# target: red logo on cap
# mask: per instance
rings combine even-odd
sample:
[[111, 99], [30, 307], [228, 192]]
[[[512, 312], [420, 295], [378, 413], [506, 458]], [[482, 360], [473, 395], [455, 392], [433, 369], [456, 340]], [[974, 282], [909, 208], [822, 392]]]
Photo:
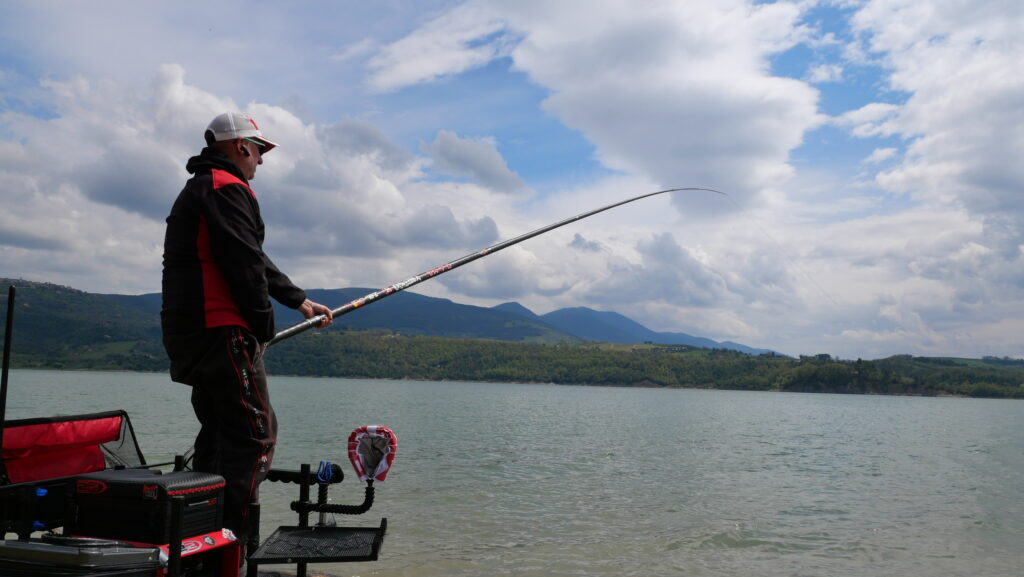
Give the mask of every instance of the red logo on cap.
[[247, 118], [250, 123], [256, 130], [260, 130], [254, 119], [251, 117], [247, 117]]

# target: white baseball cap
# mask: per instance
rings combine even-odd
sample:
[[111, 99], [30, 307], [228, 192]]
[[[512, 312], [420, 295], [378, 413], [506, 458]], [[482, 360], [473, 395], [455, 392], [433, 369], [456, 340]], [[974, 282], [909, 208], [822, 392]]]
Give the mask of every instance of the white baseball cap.
[[260, 145], [260, 154], [265, 154], [278, 145], [264, 137], [252, 116], [236, 112], [227, 112], [219, 115], [211, 121], [206, 130], [212, 133], [214, 141], [221, 141], [245, 138]]

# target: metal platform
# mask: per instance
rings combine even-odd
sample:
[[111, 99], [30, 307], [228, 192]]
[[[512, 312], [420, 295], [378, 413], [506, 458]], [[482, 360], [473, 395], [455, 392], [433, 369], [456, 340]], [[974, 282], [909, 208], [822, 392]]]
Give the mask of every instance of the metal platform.
[[313, 563], [358, 562], [376, 561], [387, 529], [387, 519], [382, 519], [379, 527], [280, 527], [254, 552], [249, 556], [247, 562], [251, 565]]

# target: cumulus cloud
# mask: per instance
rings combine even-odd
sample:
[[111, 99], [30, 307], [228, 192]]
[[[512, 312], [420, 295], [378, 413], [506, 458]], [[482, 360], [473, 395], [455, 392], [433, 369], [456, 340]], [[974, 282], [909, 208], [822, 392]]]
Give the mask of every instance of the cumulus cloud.
[[898, 154], [898, 149], [891, 147], [886, 147], [884, 148], [876, 148], [863, 162], [867, 164], [877, 164], [893, 158]]
[[364, 119], [350, 119], [334, 124], [317, 126], [317, 136], [322, 142], [327, 154], [338, 154], [357, 157], [365, 157], [392, 174], [414, 176], [419, 169], [419, 161], [409, 152], [392, 141], [370, 122]]
[[706, 306], [720, 304], [728, 292], [727, 284], [721, 275], [701, 262], [687, 249], [679, 245], [671, 234], [661, 233], [639, 243], [636, 248], [640, 258], [640, 263], [632, 263], [617, 259], [610, 262], [607, 278], [592, 287], [589, 296], [596, 302], [613, 303], [622, 299], [625, 294], [630, 298], [648, 302], [659, 302], [684, 306]]
[[510, 56], [514, 67], [551, 92], [543, 106], [566, 125], [583, 133], [598, 149], [600, 160], [611, 169], [648, 175], [665, 186], [700, 186], [749, 191], [785, 180], [794, 171], [787, 161], [788, 152], [801, 144], [804, 133], [823, 122], [816, 109], [817, 90], [802, 82], [769, 74], [768, 58], [794, 45], [805, 34], [799, 24], [800, 8], [790, 3], [750, 4], [740, 0], [725, 2], [653, 2], [642, 4], [607, 0], [599, 2], [520, 3], [468, 2], [386, 48], [374, 62], [373, 85], [393, 88], [456, 73], [500, 57]]
[[573, 239], [569, 245], [570, 247], [581, 251], [592, 252], [597, 252], [602, 249], [602, 245], [598, 242], [588, 240], [578, 233], [574, 235]]
[[168, 193], [174, 190], [174, 186], [155, 183], [172, 183], [180, 179], [182, 172], [180, 160], [169, 156], [159, 142], [141, 140], [129, 143], [123, 142], [111, 143], [97, 162], [81, 168], [76, 175], [77, 182], [84, 194], [91, 200], [134, 212], [153, 220], [161, 220], [166, 217]]
[[[868, 2], [852, 19], [868, 50], [881, 55], [893, 89], [910, 95], [902, 105], [886, 107], [885, 121], [877, 129], [899, 135], [910, 142], [902, 161], [880, 173], [876, 180], [888, 190], [911, 194], [921, 202], [964, 208], [984, 226], [983, 238], [966, 237], [944, 255], [935, 255], [946, 264], [932, 262], [918, 271], [948, 270], [947, 281], [956, 288], [952, 296], [973, 294], [972, 298], [991, 301], [992, 295], [979, 296], [968, 277], [1000, 279], [1003, 271], [1021, 269], [1024, 221], [1020, 192], [1024, 187], [1024, 170], [1014, 158], [1024, 145], [1024, 42], [1017, 32], [1024, 24], [1024, 8], [999, 1], [931, 3], [891, 0]], [[1001, 289], [1023, 297], [1024, 286], [1001, 282]], [[874, 133], [854, 129], [857, 136]]]
[[495, 223], [489, 216], [473, 221], [458, 221], [449, 207], [437, 205], [428, 205], [419, 208], [396, 226], [391, 233], [391, 239], [398, 246], [415, 246], [450, 249], [468, 246], [483, 246], [494, 243], [497, 239], [497, 228]]
[[841, 80], [843, 76], [843, 67], [839, 64], [829, 63], [831, 64], [821, 64], [813, 66], [808, 72], [807, 80], [812, 83], [837, 82]]
[[561, 276], [548, 276], [544, 274], [551, 269], [550, 263], [546, 263], [535, 255], [530, 249], [519, 246], [514, 246], [486, 259], [474, 263], [438, 279], [441, 284], [454, 293], [473, 298], [481, 298], [491, 300], [525, 299], [534, 297], [538, 294], [549, 297], [564, 293], [570, 286]]
[[850, 128], [854, 135], [862, 138], [881, 135], [887, 135], [893, 133], [895, 129], [888, 123], [898, 115], [900, 108], [897, 104], [873, 102], [854, 110], [848, 111], [831, 120], [834, 125]]
[[498, 151], [494, 138], [463, 138], [452, 132], [442, 130], [426, 149], [433, 161], [437, 170], [456, 176], [469, 178], [484, 186], [491, 188], [499, 192], [512, 193], [523, 189], [525, 185], [521, 178], [509, 169], [504, 159]]
[[484, 5], [468, 2], [448, 12], [406, 37], [385, 47], [371, 59], [369, 65], [373, 72], [368, 80], [370, 86], [380, 92], [394, 91], [409, 86], [427, 82], [482, 66], [493, 60], [507, 55], [513, 39], [500, 19]]
[[[253, 183], [268, 225], [268, 253], [289, 260], [301, 280], [308, 263], [325, 256], [383, 257], [413, 246], [416, 251], [451, 250], [494, 242], [497, 232], [495, 221], [483, 214], [464, 219], [456, 206], [441, 206], [429, 197], [406, 195], [405, 188], [415, 189], [424, 162], [387, 139], [378, 129], [363, 120], [346, 120], [333, 124], [309, 124], [280, 107], [254, 103], [243, 107], [187, 83], [182, 66], [164, 66], [146, 92], [123, 91], [116, 82], [94, 84], [83, 79], [46, 83], [59, 113], [50, 119], [7, 111], [2, 119], [12, 138], [2, 144], [7, 153], [0, 161], [0, 185], [16, 196], [0, 220], [0, 245], [6, 274], [20, 276], [19, 271], [32, 270], [44, 280], [82, 277], [87, 270], [110, 270], [129, 265], [130, 271], [106, 274], [102, 291], [146, 292], [158, 289], [164, 217], [188, 176], [183, 163], [203, 146], [202, 133], [209, 119], [224, 110], [241, 110], [254, 114], [266, 134], [282, 144], [265, 159]], [[95, 277], [75, 285], [86, 290], [99, 288]], [[326, 286], [343, 286], [338, 278]]]
[[362, 57], [371, 53], [376, 49], [376, 42], [368, 38], [365, 38], [361, 40], [344, 47], [339, 51], [331, 56], [331, 60], [342, 62]]
[[[590, 4], [554, 11], [520, 9], [510, 20], [529, 31], [513, 53], [516, 66], [552, 92], [544, 107], [596, 144], [599, 156], [610, 168], [644, 174], [667, 186], [706, 186], [723, 190], [755, 192], [764, 186], [780, 183], [792, 174], [787, 153], [801, 143], [804, 133], [822, 121], [816, 110], [817, 90], [799, 81], [770, 75], [767, 58], [793, 45], [799, 10], [786, 3], [750, 5], [743, 2], [652, 2], [639, 8], [633, 3], [603, 2], [599, 11]], [[588, 14], [581, 24], [580, 13]]]
[[72, 244], [68, 239], [50, 235], [36, 223], [23, 220], [21, 215], [6, 213], [0, 217], [0, 247], [7, 247], [13, 249], [42, 250], [55, 250], [60, 251], [72, 249]]
[[[17, 4], [5, 13], [5, 45], [15, 64], [0, 70], [0, 187], [6, 194], [0, 222], [0, 258], [5, 274], [51, 280], [105, 293], [157, 291], [164, 214], [186, 178], [183, 163], [202, 146], [201, 130], [212, 116], [228, 108], [251, 112], [280, 147], [267, 158], [254, 183], [267, 223], [267, 251], [303, 286], [383, 286], [489, 244], [633, 194], [677, 186], [708, 186], [731, 194], [682, 193], [647, 199], [557, 230], [420, 286], [423, 292], [478, 304], [516, 298], [540, 313], [563, 306], [590, 306], [623, 312], [658, 330], [680, 330], [793, 352], [873, 357], [898, 352], [1014, 355], [1024, 298], [1022, 168], [1016, 157], [1024, 145], [1023, 5], [999, 0], [816, 2], [566, 0], [562, 2], [472, 0], [404, 5], [400, 15], [377, 7], [317, 5], [318, 19], [297, 24], [295, 10], [269, 4], [243, 11], [240, 27], [269, 40], [259, 59], [237, 61], [252, 35], [193, 25], [197, 21], [217, 22], [224, 9], [196, 2], [188, 23], [172, 17], [179, 8], [141, 9], [129, 2], [114, 3], [132, 25], [113, 36], [102, 14], [73, 3], [58, 10], [46, 2]], [[579, 138], [582, 159], [569, 169], [527, 167], [518, 148], [513, 170], [503, 156], [542, 123]], [[779, 75], [777, 63], [810, 51], [792, 78]], [[473, 111], [444, 99], [455, 91], [473, 96]], [[836, 147], [840, 129], [863, 141]], [[827, 5], [828, 33], [816, 22]], [[150, 47], [126, 55], [124, 44]]]

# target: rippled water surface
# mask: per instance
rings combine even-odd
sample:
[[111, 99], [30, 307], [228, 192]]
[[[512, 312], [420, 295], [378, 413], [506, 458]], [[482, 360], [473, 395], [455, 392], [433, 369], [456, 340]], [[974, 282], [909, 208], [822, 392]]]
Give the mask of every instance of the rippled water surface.
[[[394, 471], [378, 489], [375, 507], [366, 516], [337, 518], [340, 525], [374, 525], [387, 516], [390, 528], [379, 562], [315, 567], [339, 575], [477, 576], [482, 575], [563, 576], [608, 575], [667, 576], [1017, 576], [1024, 573], [1024, 401], [455, 383], [272, 378], [272, 395], [282, 423], [276, 467], [296, 469], [301, 462], [344, 461], [345, 440], [352, 429], [363, 424], [388, 424], [400, 438]], [[186, 388], [152, 374], [14, 371], [11, 378], [8, 418], [126, 408], [147, 455], [181, 453], [197, 430]], [[295, 488], [264, 484], [264, 534], [295, 520], [287, 508]], [[332, 493], [336, 502], [360, 503], [363, 488], [350, 477]]]

